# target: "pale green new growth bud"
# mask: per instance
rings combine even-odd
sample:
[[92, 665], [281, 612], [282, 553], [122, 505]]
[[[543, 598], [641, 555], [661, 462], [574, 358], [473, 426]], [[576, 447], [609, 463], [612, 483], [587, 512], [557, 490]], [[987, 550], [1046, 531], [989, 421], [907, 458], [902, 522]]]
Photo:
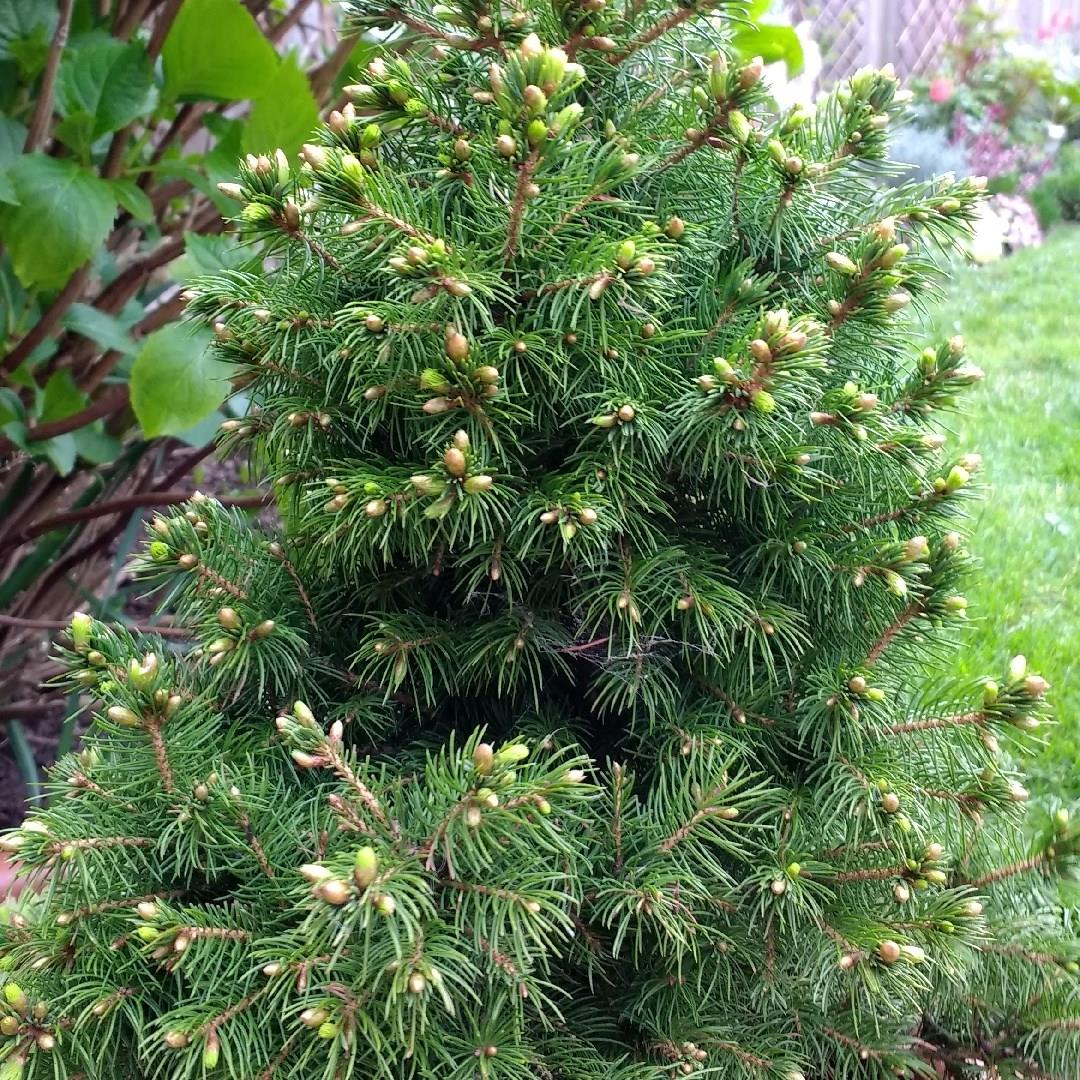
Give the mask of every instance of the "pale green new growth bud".
[[739, 144], [746, 145], [750, 139], [752, 132], [752, 128], [747, 116], [741, 111], [736, 109], [729, 112], [727, 120], [728, 128], [732, 135]]
[[89, 614], [82, 612], [77, 612], [72, 615], [70, 626], [70, 631], [74, 648], [78, 652], [83, 652], [87, 648], [90, 634], [93, 624], [93, 619]]
[[515, 764], [523, 761], [528, 758], [530, 751], [528, 746], [523, 743], [513, 743], [502, 747], [495, 754], [495, 764], [500, 765]]
[[365, 889], [374, 881], [377, 872], [378, 860], [376, 853], [372, 847], [364, 846], [357, 851], [354, 860], [353, 878], [358, 888]]
[[215, 1033], [211, 1032], [207, 1037], [202, 1056], [202, 1063], [204, 1068], [211, 1070], [216, 1068], [220, 1059], [220, 1047], [218, 1038]]
[[107, 711], [108, 718], [114, 722], [122, 726], [130, 727], [139, 725], [141, 721], [139, 716], [130, 709], [119, 705], [115, 705], [110, 707]]
[[843, 274], [850, 275], [858, 274], [859, 268], [855, 262], [849, 257], [841, 252], [833, 251], [827, 254], [826, 259], [826, 263], [833, 269]]
[[150, 652], [143, 657], [141, 662], [133, 657], [129, 662], [128, 671], [129, 682], [135, 689], [144, 691], [149, 688], [154, 681], [158, 672], [159, 664], [157, 654]]
[[765, 414], [773, 412], [776, 407], [776, 402], [772, 395], [766, 390], [760, 389], [754, 392], [751, 396], [751, 403], [754, 409], [759, 412]]
[[302, 701], [297, 700], [294, 704], [293, 709], [293, 715], [303, 726], [311, 728], [317, 727], [316, 718], [308, 706]]
[[958, 464], [952, 467], [945, 480], [945, 489], [950, 492], [959, 490], [969, 482], [970, 478], [970, 472], [963, 466]]

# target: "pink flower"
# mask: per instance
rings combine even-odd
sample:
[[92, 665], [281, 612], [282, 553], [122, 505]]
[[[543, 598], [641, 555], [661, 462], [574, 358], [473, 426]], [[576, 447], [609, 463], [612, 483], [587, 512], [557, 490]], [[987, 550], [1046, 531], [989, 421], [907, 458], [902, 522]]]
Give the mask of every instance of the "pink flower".
[[954, 88], [952, 80], [943, 76], [938, 76], [931, 80], [929, 87], [928, 94], [930, 101], [936, 104], [941, 104], [949, 101], [953, 94]]
[[1075, 24], [1074, 16], [1068, 12], [1060, 9], [1053, 12], [1048, 22], [1043, 24], [1038, 27], [1036, 32], [1038, 40], [1045, 41], [1059, 34], [1066, 33], [1072, 30]]

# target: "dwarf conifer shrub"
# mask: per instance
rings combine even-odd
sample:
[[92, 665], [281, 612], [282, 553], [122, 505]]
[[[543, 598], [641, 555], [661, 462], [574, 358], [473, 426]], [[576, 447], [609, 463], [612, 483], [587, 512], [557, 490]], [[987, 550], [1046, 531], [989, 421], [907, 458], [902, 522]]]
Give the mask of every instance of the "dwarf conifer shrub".
[[354, 4], [361, 25], [401, 28], [293, 165], [282, 154], [249, 158], [233, 186], [241, 229], [267, 253], [266, 274], [226, 272], [194, 289], [188, 311], [208, 323], [252, 402], [247, 419], [227, 424], [225, 447], [251, 456], [277, 495], [281, 530], [268, 535], [207, 498], [153, 520], [140, 566], [195, 642], [188, 649], [128, 636], [77, 615], [63, 651], [72, 683], [93, 699], [96, 723], [84, 750], [56, 765], [56, 796], [4, 842], [42, 886], [4, 930], [3, 1079], [481, 1080], [851, 1080], [937, 1073], [1072, 1077], [1080, 1045], [1075, 942], [1064, 931], [1056, 890], [1073, 869], [1077, 834], [1063, 809], [1034, 824], [1014, 761], [1046, 718], [1045, 682], [1018, 657], [998, 680], [972, 686], [941, 677], [964, 617], [965, 516], [979, 460], [947, 445], [934, 420], [979, 375], [958, 338], [919, 350], [909, 312], [935, 286], [929, 248], [962, 232], [980, 195], [977, 181], [882, 189], [873, 182], [904, 97], [891, 70], [860, 70], [811, 112], [769, 113], [760, 62], [734, 63], [726, 46], [739, 6], [649, 1], [434, 7], [409, 1], [393, 9]]

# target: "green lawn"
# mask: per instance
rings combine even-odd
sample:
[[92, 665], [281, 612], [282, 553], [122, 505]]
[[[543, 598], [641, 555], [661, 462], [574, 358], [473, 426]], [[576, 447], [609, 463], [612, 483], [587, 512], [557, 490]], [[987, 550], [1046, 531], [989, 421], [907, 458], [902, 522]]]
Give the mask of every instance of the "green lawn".
[[1080, 796], [1080, 227], [1053, 232], [1042, 248], [1024, 251], [986, 268], [962, 268], [949, 285], [947, 299], [932, 315], [935, 336], [962, 333], [968, 342], [968, 357], [987, 372], [987, 380], [970, 395], [967, 411], [955, 423], [959, 448], [981, 452], [985, 460], [983, 478], [989, 487], [987, 501], [977, 509], [972, 549], [984, 563], [983, 571], [967, 590], [971, 615], [978, 623], [960, 661], [968, 675], [999, 674], [1010, 656], [1021, 651], [1053, 684], [1052, 697], [1060, 723], [1037, 767], [1042, 788]]

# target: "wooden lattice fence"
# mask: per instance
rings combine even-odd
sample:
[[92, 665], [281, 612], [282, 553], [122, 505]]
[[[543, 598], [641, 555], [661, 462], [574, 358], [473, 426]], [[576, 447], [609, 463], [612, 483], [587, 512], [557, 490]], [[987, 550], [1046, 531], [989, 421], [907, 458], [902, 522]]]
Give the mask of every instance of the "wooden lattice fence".
[[[788, 0], [787, 9], [793, 23], [809, 22], [812, 35], [821, 48], [823, 63], [820, 81], [825, 86], [862, 65], [892, 62], [903, 77], [931, 73], [940, 64], [945, 48], [957, 37], [957, 17], [970, 0]], [[1055, 12], [1070, 14], [1080, 24], [1080, 0], [1001, 0], [998, 6], [1004, 19], [1024, 38], [1032, 39]]]

